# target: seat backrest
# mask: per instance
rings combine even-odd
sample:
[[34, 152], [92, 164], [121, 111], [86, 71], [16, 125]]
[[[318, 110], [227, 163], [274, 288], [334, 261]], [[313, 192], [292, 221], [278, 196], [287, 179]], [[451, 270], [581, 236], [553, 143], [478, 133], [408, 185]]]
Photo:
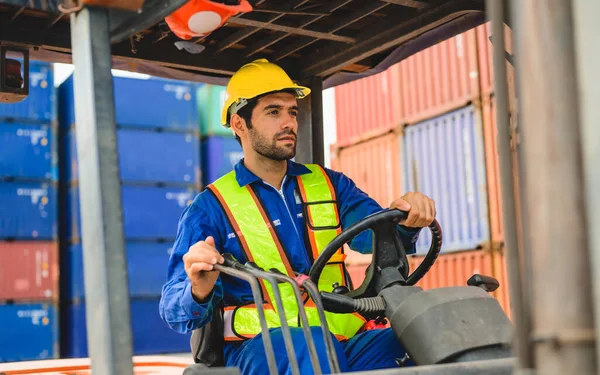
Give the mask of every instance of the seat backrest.
[[212, 320], [207, 324], [201, 328], [193, 331], [190, 341], [191, 350], [194, 362], [204, 364], [209, 367], [215, 367], [224, 366], [223, 349], [224, 338], [223, 331], [224, 326], [223, 319], [223, 310], [222, 306], [216, 306], [214, 309]]

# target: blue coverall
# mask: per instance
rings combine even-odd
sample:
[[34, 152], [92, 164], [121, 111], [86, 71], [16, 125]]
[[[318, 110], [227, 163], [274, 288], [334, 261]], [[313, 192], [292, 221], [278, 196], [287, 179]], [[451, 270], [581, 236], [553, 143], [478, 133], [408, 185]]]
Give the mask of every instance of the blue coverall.
[[[216, 248], [223, 253], [230, 253], [241, 262], [245, 262], [246, 258], [227, 219], [214, 196], [205, 190], [184, 210], [178, 225], [178, 233], [168, 267], [168, 279], [162, 290], [160, 305], [160, 315], [171, 329], [183, 333], [199, 328], [210, 321], [214, 306], [222, 300], [228, 305], [239, 305], [253, 300], [250, 286], [244, 281], [221, 274], [207, 302], [199, 304], [192, 297], [191, 286], [184, 269], [182, 257], [192, 245], [210, 236], [214, 236]], [[242, 186], [251, 183], [264, 203], [273, 224], [290, 256], [290, 262], [295, 272], [307, 274], [312, 263], [305, 245], [304, 229], [305, 223], [295, 177], [311, 171], [303, 165], [288, 160], [288, 168], [280, 191], [264, 182], [245, 167], [242, 160], [234, 166], [238, 183]], [[380, 329], [363, 332], [344, 342], [336, 343], [341, 371], [352, 371], [396, 367], [394, 360], [404, 355], [405, 351], [397, 341], [391, 329]], [[342, 227], [346, 228], [368, 215], [380, 211], [382, 207], [358, 188], [351, 179], [339, 172], [325, 169], [337, 194]], [[224, 357], [227, 366], [239, 366], [244, 374], [265, 374], [267, 366], [260, 334], [252, 339], [241, 342], [225, 342]], [[293, 328], [293, 338], [302, 374], [312, 374], [312, 368], [301, 328]], [[287, 357], [280, 329], [271, 329], [280, 373], [289, 373]], [[403, 243], [408, 253], [414, 253], [419, 229], [397, 226]], [[352, 249], [362, 253], [371, 253], [372, 231], [364, 231], [349, 244]], [[329, 373], [321, 330], [313, 326], [313, 332], [324, 373]]]

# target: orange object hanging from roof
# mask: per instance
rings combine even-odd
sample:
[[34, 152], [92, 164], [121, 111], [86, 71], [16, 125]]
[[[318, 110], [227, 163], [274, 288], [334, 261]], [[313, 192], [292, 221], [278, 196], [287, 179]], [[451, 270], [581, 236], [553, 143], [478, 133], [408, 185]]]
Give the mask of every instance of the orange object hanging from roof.
[[188, 40], [194, 37], [198, 37], [203, 36], [219, 28], [231, 17], [241, 13], [246, 13], [252, 11], [252, 5], [246, 0], [241, 0], [235, 5], [227, 5], [228, 1], [221, 3], [209, 0], [191, 0], [170, 15], [165, 18], [166, 22], [175, 35], [182, 39]]

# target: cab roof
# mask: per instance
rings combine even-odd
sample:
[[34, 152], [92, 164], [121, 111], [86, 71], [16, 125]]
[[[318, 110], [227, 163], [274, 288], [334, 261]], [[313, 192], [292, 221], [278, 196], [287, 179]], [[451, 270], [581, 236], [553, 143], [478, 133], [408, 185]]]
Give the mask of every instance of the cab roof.
[[[190, 40], [191, 46], [198, 49], [199, 53], [191, 53], [188, 48], [179, 49], [175, 43], [184, 41], [171, 33], [163, 18], [186, 2], [185, 0], [145, 0], [142, 13], [111, 9], [113, 68], [144, 73], [169, 78], [224, 85], [235, 71], [245, 63], [258, 58], [265, 58], [282, 66], [295, 81], [307, 82], [313, 77], [323, 78], [323, 88], [328, 88], [383, 71], [392, 65], [417, 52], [485, 22], [485, 0], [250, 0], [254, 11], [230, 18], [227, 23], [207, 36]], [[71, 42], [69, 16], [58, 9], [63, 0], [0, 0], [0, 42], [30, 47], [30, 58], [44, 61], [71, 63], [70, 50]], [[222, 2], [233, 0], [212, 0]]]

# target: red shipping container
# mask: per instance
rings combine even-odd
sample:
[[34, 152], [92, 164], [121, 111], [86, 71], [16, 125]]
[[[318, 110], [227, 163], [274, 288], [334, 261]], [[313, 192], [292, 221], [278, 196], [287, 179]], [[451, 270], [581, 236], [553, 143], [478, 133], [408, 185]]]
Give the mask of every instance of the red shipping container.
[[404, 60], [392, 68], [398, 70], [399, 79], [402, 117], [404, 123], [412, 123], [427, 119], [463, 106], [478, 98], [480, 94], [479, 73], [476, 39], [476, 30], [472, 29], [422, 51]]
[[0, 300], [49, 300], [58, 298], [58, 279], [59, 275], [58, 264], [58, 244], [53, 242], [22, 241], [24, 242], [0, 242]]
[[399, 137], [394, 133], [389, 133], [374, 139], [348, 147], [340, 149], [334, 154], [337, 159], [334, 163], [340, 171], [344, 173], [354, 181], [358, 187], [374, 199], [384, 208], [389, 207], [392, 201], [401, 196], [401, 170]]
[[337, 140], [338, 146], [348, 146], [384, 133], [399, 125], [402, 121], [399, 103], [399, 95], [400, 89], [397, 69], [390, 68], [379, 74], [361, 79], [335, 87], [335, 97]]

